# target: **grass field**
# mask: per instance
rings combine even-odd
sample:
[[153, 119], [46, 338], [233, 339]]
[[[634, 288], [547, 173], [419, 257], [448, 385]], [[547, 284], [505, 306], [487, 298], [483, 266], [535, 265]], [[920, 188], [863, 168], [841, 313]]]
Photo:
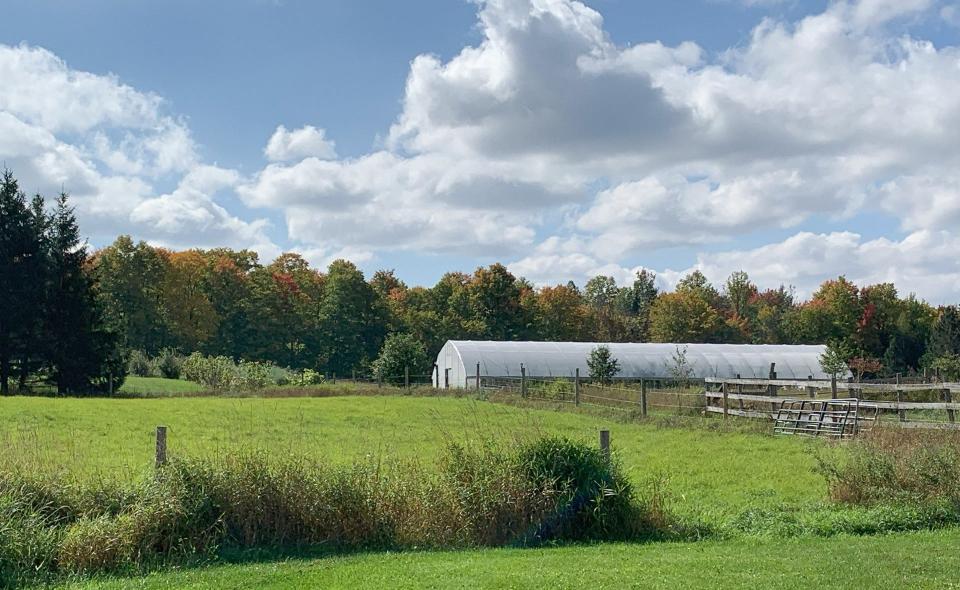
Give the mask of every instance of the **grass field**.
[[202, 386], [196, 383], [179, 379], [168, 379], [157, 377], [140, 377], [131, 375], [126, 377], [123, 386], [119, 389], [119, 393], [130, 395], [165, 394], [174, 394], [195, 393], [203, 390]]
[[155, 426], [168, 426], [170, 454], [215, 454], [239, 448], [265, 450], [279, 454], [304, 453], [338, 462], [350, 461], [365, 455], [433, 460], [446, 437], [461, 442], [491, 437], [503, 440], [548, 433], [595, 441], [600, 427], [610, 429], [614, 450], [635, 482], [666, 477], [668, 489], [679, 505], [706, 512], [732, 513], [741, 511], [745, 503], [770, 502], [793, 503], [824, 498], [824, 483], [813, 470], [815, 442], [740, 432], [721, 432], [698, 428], [672, 428], [623, 422], [584, 413], [528, 409], [461, 398], [383, 396], [373, 397], [281, 398], [59, 399], [24, 397], [0, 398], [0, 444], [9, 451], [0, 462], [16, 458], [36, 469], [78, 471], [87, 474], [133, 477], [149, 469], [153, 459]]
[[840, 537], [821, 539], [708, 541], [698, 543], [612, 544], [544, 549], [374, 554], [223, 566], [159, 573], [136, 579], [106, 579], [77, 584], [71, 588], [89, 590], [186, 588], [191, 589], [234, 588], [238, 589], [323, 588], [598, 588], [748, 588], [795, 589], [818, 588], [960, 588], [960, 530], [863, 537]]

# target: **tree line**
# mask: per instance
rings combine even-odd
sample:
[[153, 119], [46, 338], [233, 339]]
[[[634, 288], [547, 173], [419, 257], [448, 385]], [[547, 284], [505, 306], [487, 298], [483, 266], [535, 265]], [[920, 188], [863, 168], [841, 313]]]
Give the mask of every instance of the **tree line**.
[[931, 367], [960, 373], [960, 311], [954, 306], [934, 307], [912, 295], [902, 296], [888, 283], [858, 287], [842, 276], [825, 282], [806, 300], [798, 300], [790, 287], [760, 290], [744, 272], [735, 272], [718, 287], [697, 270], [687, 275], [670, 291], [660, 291], [654, 273], [640, 270], [629, 284], [619, 285], [611, 276], [595, 276], [581, 287], [573, 283], [536, 287], [499, 264], [478, 268], [472, 273], [448, 272], [433, 287], [408, 286], [391, 270], [379, 270], [368, 278], [350, 261], [337, 260], [321, 271], [293, 252], [266, 263], [250, 250], [221, 249], [173, 251], [121, 236], [109, 246], [90, 252], [81, 240], [66, 194], [49, 207], [39, 195], [28, 202], [9, 172], [4, 175], [0, 225], [0, 302], [0, 380], [4, 389], [14, 377], [24, 387], [32, 376], [55, 384], [61, 392], [102, 386], [108, 377], [122, 373], [123, 358], [130, 350], [154, 355], [165, 349], [251, 360], [342, 375], [370, 371], [388, 336], [394, 336], [394, 345], [424, 350], [422, 373], [447, 339], [755, 343], [783, 344], [828, 343], [832, 354], [867, 376], [907, 374]]

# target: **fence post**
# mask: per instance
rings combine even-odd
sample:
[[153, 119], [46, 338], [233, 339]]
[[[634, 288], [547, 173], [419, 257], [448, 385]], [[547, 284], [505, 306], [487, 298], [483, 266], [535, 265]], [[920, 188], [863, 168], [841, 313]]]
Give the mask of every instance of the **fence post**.
[[440, 388], [439, 371], [439, 367], [437, 363], [433, 363], [433, 370], [432, 381], [435, 388]]
[[[404, 370], [404, 386], [405, 388], [409, 388], [410, 384], [409, 377], [409, 366], [405, 365]], [[450, 369], [446, 369], [447, 371]]]
[[[745, 410], [744, 402], [742, 397], [743, 391], [743, 384], [739, 381], [741, 378], [741, 374], [737, 374], [736, 377], [738, 381], [737, 387], [738, 401], [739, 410], [742, 412]], [[741, 414], [742, 417], [745, 414]]]
[[728, 396], [727, 385], [726, 381], [721, 383], [721, 388], [723, 396], [722, 400], [723, 402], [723, 418], [725, 421], [728, 417]]
[[644, 418], [648, 415], [647, 390], [647, 380], [641, 378], [641, 391], [641, 414]]
[[831, 399], [837, 399], [837, 384], [836, 375], [831, 375]]
[[[812, 386], [811, 386], [806, 387], [806, 388], [808, 395], [809, 398], [814, 399], [816, 398], [816, 389]], [[813, 380], [813, 376], [812, 375], [808, 375], [808, 381], [812, 381]]]
[[580, 405], [580, 370], [578, 366], [575, 370], [574, 391], [574, 397], [575, 405], [578, 406]]
[[847, 380], [848, 386], [848, 390], [850, 393], [850, 397], [857, 399], [861, 398], [856, 388], [851, 387], [853, 383], [853, 377], [849, 377]]
[[476, 362], [476, 385], [477, 391], [481, 389], [480, 363], [480, 362]]
[[156, 440], [155, 463], [157, 469], [167, 463], [167, 427], [163, 426], [157, 426], [156, 431]]
[[378, 389], [382, 387], [382, 374], [378, 373], [377, 374], [377, 385]]
[[[952, 391], [949, 389], [944, 389], [943, 392], [944, 401], [947, 403], [952, 403]], [[951, 409], [947, 409], [947, 415], [949, 423], [955, 423], [955, 410]]]
[[521, 363], [521, 396], [525, 398], [527, 394], [526, 371], [525, 367]]
[[599, 435], [599, 439], [600, 449], [606, 461], [610, 461], [610, 432], [607, 430], [600, 430]]
[[336, 385], [336, 373], [334, 372], [332, 372], [332, 376], [331, 380], [332, 384]]
[[[777, 374], [775, 370], [775, 362], [771, 362], [770, 365], [768, 377], [769, 380], [773, 380], [777, 378]], [[775, 385], [769, 384], [767, 392], [769, 396], [774, 397], [777, 395], [777, 389]]]
[[112, 397], [114, 392], [114, 382], [112, 370], [108, 372], [108, 395]]
[[444, 389], [449, 389], [450, 384], [449, 383], [449, 374], [450, 368], [445, 368], [444, 371]]
[[903, 391], [899, 389], [900, 381], [900, 373], [896, 373], [896, 383], [898, 387], [896, 391], [896, 397], [898, 417], [898, 422], [906, 422], [906, 415], [905, 410], [900, 407], [902, 401], [903, 395]]
[[356, 371], [354, 368], [352, 371], [352, 381], [355, 385], [356, 381]]

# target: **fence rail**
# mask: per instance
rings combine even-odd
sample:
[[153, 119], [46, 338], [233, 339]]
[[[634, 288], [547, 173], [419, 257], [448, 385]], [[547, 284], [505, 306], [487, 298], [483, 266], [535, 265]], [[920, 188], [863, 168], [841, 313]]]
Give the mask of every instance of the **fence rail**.
[[[960, 384], [939, 382], [925, 383], [878, 383], [829, 380], [744, 379], [738, 378], [706, 378], [704, 384], [705, 412], [709, 414], [777, 420], [778, 413], [782, 418], [788, 404], [804, 406], [806, 402], [813, 405], [803, 410], [809, 419], [812, 408], [830, 404], [834, 401], [844, 401], [837, 392], [845, 392], [844, 397], [856, 402], [855, 430], [865, 429], [878, 422], [895, 424], [905, 428], [957, 428], [956, 413], [960, 408], [960, 403], [953, 401], [953, 392], [960, 392]], [[798, 428], [794, 433], [805, 433], [810, 429]]]

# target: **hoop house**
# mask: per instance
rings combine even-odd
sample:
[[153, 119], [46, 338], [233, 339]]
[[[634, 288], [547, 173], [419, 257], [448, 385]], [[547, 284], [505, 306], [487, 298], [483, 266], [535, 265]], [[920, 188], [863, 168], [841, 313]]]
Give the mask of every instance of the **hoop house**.
[[587, 359], [591, 351], [599, 345], [607, 345], [622, 368], [617, 377], [628, 379], [670, 377], [678, 355], [684, 354], [690, 377], [768, 378], [771, 363], [775, 363], [777, 377], [783, 379], [830, 379], [820, 366], [819, 357], [827, 348], [822, 345], [751, 345], [717, 344], [628, 343], [466, 341], [450, 341], [444, 345], [437, 357], [433, 384], [442, 388], [448, 379], [450, 388], [462, 388], [475, 381], [478, 362], [481, 377], [518, 377], [523, 365], [528, 378], [573, 377], [578, 367], [582, 376], [588, 376]]

